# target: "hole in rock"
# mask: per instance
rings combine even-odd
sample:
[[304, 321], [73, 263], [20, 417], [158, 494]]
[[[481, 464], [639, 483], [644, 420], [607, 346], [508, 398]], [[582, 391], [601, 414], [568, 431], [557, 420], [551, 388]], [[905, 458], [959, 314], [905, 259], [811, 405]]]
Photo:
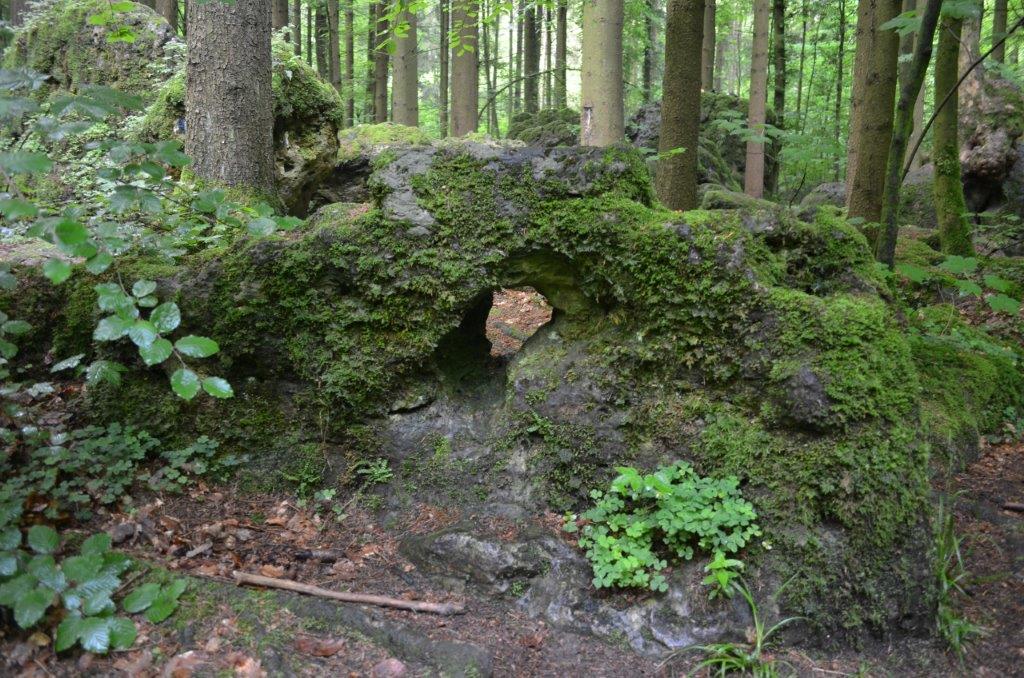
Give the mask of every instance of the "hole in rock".
[[520, 350], [525, 342], [542, 327], [552, 320], [553, 309], [544, 296], [531, 287], [512, 289], [497, 289], [492, 294], [492, 302], [486, 323], [486, 336], [491, 344], [490, 355], [499, 358], [508, 358]]

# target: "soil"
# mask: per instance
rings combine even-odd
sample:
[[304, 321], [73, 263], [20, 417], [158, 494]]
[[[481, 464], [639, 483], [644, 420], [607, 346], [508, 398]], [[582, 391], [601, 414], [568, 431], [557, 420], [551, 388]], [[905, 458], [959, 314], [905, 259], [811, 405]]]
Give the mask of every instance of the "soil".
[[[528, 618], [517, 605], [517, 587], [502, 595], [489, 595], [460, 580], [429, 578], [402, 555], [399, 545], [406, 536], [434, 531], [463, 520], [475, 521], [500, 538], [513, 539], [520, 530], [537, 527], [560, 535], [560, 517], [550, 514], [519, 522], [478, 517], [431, 505], [419, 505], [402, 513], [380, 514], [371, 490], [360, 497], [349, 487], [327, 501], [287, 493], [254, 495], [232, 486], [216, 487], [198, 483], [182, 494], [148, 494], [137, 497], [133, 511], [99, 514], [81, 533], [104, 529], [118, 536], [118, 547], [145, 564], [137, 576], [188, 577], [189, 586], [174, 617], [158, 626], [139, 619], [140, 636], [133, 649], [98, 658], [74, 650], [56, 657], [45, 635], [14, 632], [11, 625], [0, 624], [0, 675], [33, 676], [117, 675], [122, 676], [376, 676], [465, 675], [530, 676], [673, 676], [692, 671], [700, 655], [690, 652], [662, 664], [638, 656], [625, 647], [551, 628], [541, 620]], [[1004, 507], [1024, 503], [1024, 437], [1014, 430], [1006, 437], [982, 442], [982, 453], [937, 494], [951, 498], [965, 566], [964, 593], [953, 598], [956, 612], [983, 630], [968, 646], [962, 661], [935, 638], [909, 639], [841, 652], [770, 649], [782, 675], [1024, 676], [1024, 513]], [[230, 576], [236, 570], [293, 580], [335, 590], [376, 594], [401, 599], [464, 604], [466, 613], [449, 617], [346, 604], [290, 593], [238, 587]], [[487, 330], [495, 356], [507, 357], [551, 317], [552, 310], [534, 289], [496, 291]]]

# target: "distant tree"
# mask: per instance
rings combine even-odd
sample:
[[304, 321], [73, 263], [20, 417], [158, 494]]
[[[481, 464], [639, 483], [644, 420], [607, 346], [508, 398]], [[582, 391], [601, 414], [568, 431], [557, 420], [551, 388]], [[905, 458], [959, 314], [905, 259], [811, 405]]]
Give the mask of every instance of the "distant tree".
[[580, 143], [585, 146], [607, 146], [620, 142], [624, 136], [623, 46], [622, 41], [624, 18], [623, 0], [584, 0], [582, 34], [582, 70]]
[[289, 8], [288, 6], [289, 0], [272, 0], [272, 25], [274, 32], [287, 26], [289, 18]]
[[537, 10], [534, 4], [530, 4], [525, 8], [524, 25], [524, 64], [525, 74], [524, 97], [524, 110], [531, 113], [539, 111], [540, 99], [540, 24], [537, 20]]
[[404, 5], [397, 17], [397, 24], [395, 32], [395, 47], [393, 77], [392, 106], [392, 118], [395, 123], [411, 126], [419, 126], [418, 84], [417, 19], [416, 13], [410, 10]]
[[440, 49], [439, 58], [439, 102], [438, 100], [440, 134], [442, 138], [447, 136], [449, 128], [449, 66], [450, 48], [449, 25], [450, 21], [449, 0], [439, 0]]
[[177, 32], [178, 22], [178, 0], [156, 0], [156, 10], [168, 23], [171, 27], [172, 31]]
[[[701, 85], [703, 90], [708, 91], [716, 89], [715, 84], [716, 40], [716, 17], [717, 13], [716, 0], [706, 0], [705, 4], [702, 34], [702, 41], [701, 62], [702, 66], [701, 75]], [[666, 52], [668, 47], [666, 44]]]
[[[991, 39], [994, 46], [1006, 35], [1007, 29], [1007, 0], [995, 0], [993, 13], [992, 34]], [[1005, 43], [996, 45], [991, 57], [995, 61], [1001, 63], [1005, 61], [1006, 53]]]
[[389, 23], [386, 0], [380, 0], [377, 4], [375, 15], [376, 21], [376, 31], [374, 35], [373, 56], [373, 119], [375, 123], [385, 123], [388, 119], [388, 81], [390, 57], [387, 47], [387, 41], [389, 29]]
[[329, 82], [339, 93], [342, 87], [341, 78], [340, 47], [340, 8], [337, 0], [327, 0], [326, 4], [327, 24], [327, 42], [328, 70]]
[[302, 0], [294, 0], [292, 8], [292, 20], [293, 24], [292, 31], [294, 35], [294, 53], [301, 56], [302, 52]]
[[554, 99], [555, 108], [564, 108], [567, 104], [567, 36], [568, 32], [567, 9], [567, 0], [558, 0], [557, 8], [556, 31]]
[[345, 102], [345, 126], [350, 127], [354, 125], [355, 115], [355, 41], [354, 14], [353, 1], [348, 1], [345, 5], [344, 13], [345, 17], [345, 71], [344, 80]]
[[479, 73], [478, 66], [478, 35], [479, 5], [477, 0], [451, 0], [451, 30], [457, 37], [457, 45], [452, 48], [451, 65], [451, 115], [450, 132], [452, 136], [459, 137], [476, 131], [478, 122]]
[[751, 76], [748, 125], [749, 133], [754, 136], [747, 142], [744, 183], [745, 194], [757, 198], [763, 197], [765, 186], [765, 133], [768, 63], [769, 0], [754, 0], [754, 28], [752, 48]]

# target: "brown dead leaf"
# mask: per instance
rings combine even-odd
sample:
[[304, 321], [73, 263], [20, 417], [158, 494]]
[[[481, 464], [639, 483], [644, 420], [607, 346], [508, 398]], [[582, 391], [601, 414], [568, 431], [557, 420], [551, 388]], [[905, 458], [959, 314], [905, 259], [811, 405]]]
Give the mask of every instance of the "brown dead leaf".
[[545, 639], [545, 634], [541, 633], [526, 635], [519, 638], [520, 645], [530, 649], [536, 649], [541, 647]]
[[342, 559], [337, 561], [332, 565], [331, 570], [332, 574], [344, 581], [350, 581], [356, 579], [356, 565], [350, 560], [346, 559]]
[[191, 678], [195, 670], [202, 662], [200, 656], [194, 651], [188, 651], [175, 656], [166, 664], [162, 673], [163, 678]]
[[340, 639], [321, 639], [309, 637], [301, 637], [296, 640], [295, 646], [298, 651], [312, 656], [323, 657], [333, 656], [345, 648], [345, 642]]
[[282, 516], [276, 516], [278, 517], [273, 517], [266, 520], [264, 524], [275, 526], [284, 526], [288, 523], [288, 519]]
[[235, 675], [241, 678], [263, 678], [268, 674], [262, 669], [259, 661], [251, 657], [236, 652], [229, 655], [228, 659], [231, 663], [233, 667]]
[[272, 565], [267, 564], [260, 567], [260, 572], [263, 576], [279, 578], [285, 574], [285, 568], [280, 566]]

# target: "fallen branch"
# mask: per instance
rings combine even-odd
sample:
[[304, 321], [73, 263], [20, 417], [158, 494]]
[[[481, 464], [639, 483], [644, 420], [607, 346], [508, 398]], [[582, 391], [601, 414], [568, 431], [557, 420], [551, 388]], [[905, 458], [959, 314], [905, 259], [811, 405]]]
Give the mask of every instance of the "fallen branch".
[[451, 603], [434, 603], [418, 601], [411, 601], [374, 595], [342, 592], [334, 591], [293, 581], [235, 571], [233, 575], [237, 584], [248, 584], [286, 590], [304, 594], [347, 602], [395, 608], [442, 615], [452, 615], [465, 613], [463, 606]]
[[1010, 511], [1019, 512], [1024, 512], [1024, 503], [1007, 502], [1002, 505], [1002, 509]]

